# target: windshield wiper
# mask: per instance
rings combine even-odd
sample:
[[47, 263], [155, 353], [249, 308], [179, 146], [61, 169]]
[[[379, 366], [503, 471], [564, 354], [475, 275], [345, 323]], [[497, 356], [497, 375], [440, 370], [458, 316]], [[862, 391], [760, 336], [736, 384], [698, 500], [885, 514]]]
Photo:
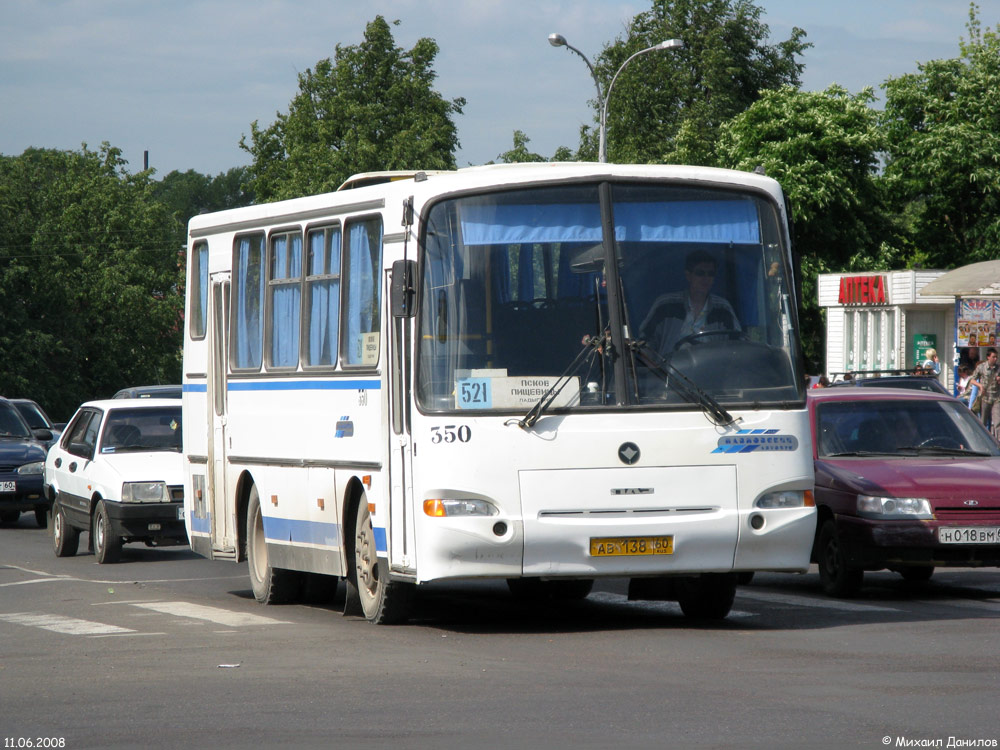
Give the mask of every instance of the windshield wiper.
[[521, 420], [508, 422], [508, 424], [515, 423], [523, 429], [531, 428], [555, 400], [563, 389], [571, 380], [571, 376], [584, 360], [601, 351], [601, 347], [610, 342], [608, 334], [600, 336], [585, 336], [583, 340], [583, 347], [569, 366], [532, 407]]
[[631, 340], [628, 348], [669, 387], [671, 387], [687, 400], [700, 406], [713, 423], [719, 426], [728, 426], [738, 422], [717, 400], [699, 387], [680, 370], [653, 350], [642, 340]]
[[990, 453], [958, 447], [935, 446], [930, 445], [918, 446], [904, 446], [897, 449], [901, 451], [912, 451], [917, 454], [926, 453], [944, 455], [960, 455], [983, 456], [990, 456]]

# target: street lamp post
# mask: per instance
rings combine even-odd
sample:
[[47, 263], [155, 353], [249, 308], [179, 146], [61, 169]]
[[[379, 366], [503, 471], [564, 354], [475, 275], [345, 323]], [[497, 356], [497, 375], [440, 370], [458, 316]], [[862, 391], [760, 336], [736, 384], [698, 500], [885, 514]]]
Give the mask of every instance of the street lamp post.
[[634, 53], [618, 68], [609, 85], [606, 92], [602, 92], [600, 82], [590, 61], [581, 51], [570, 45], [562, 35], [557, 33], [551, 33], [548, 38], [549, 43], [555, 47], [564, 46], [582, 58], [587, 65], [595, 84], [598, 96], [597, 101], [600, 113], [599, 126], [599, 162], [603, 163], [607, 162], [607, 145], [606, 130], [607, 106], [611, 91], [618, 77], [628, 64], [638, 56], [657, 50], [674, 49], [680, 49], [684, 47], [683, 41], [679, 39], [669, 39]]

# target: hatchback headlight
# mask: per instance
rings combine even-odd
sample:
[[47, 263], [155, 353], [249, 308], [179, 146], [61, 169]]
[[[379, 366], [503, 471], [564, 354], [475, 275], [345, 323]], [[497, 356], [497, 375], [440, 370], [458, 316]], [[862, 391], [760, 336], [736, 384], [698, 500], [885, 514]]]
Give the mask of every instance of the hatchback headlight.
[[150, 503], [155, 502], [169, 502], [170, 499], [165, 482], [128, 482], [123, 484], [122, 489], [122, 502], [128, 502]]
[[40, 461], [36, 462], [28, 463], [19, 467], [16, 471], [17, 474], [22, 476], [31, 475], [40, 475], [44, 473], [44, 461]]
[[932, 519], [933, 515], [929, 501], [925, 498], [901, 498], [858, 495], [857, 500], [857, 509], [860, 514], [874, 516], [881, 518], [899, 518]]

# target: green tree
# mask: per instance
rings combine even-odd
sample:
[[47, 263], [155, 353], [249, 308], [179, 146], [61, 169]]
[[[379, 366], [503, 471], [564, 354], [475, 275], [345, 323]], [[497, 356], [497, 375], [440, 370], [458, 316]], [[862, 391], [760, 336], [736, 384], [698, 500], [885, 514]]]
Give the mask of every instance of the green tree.
[[125, 385], [179, 381], [183, 296], [181, 247], [176, 244], [173, 221], [164, 205], [153, 198], [148, 172], [129, 174], [119, 151], [105, 143], [97, 153], [84, 147], [78, 152], [30, 149], [19, 156], [0, 156], [0, 360], [0, 394], [31, 397], [40, 401], [54, 418], [66, 419], [81, 401], [110, 395]]
[[[762, 9], [750, 0], [652, 0], [652, 8], [633, 17], [624, 36], [606, 46], [594, 64], [604, 92], [621, 65], [634, 53], [670, 38], [681, 38], [685, 49], [649, 53], [632, 61], [618, 78], [608, 100], [607, 135], [610, 162], [714, 164], [715, 137], [721, 124], [748, 108], [764, 90], [790, 85], [798, 88], [803, 65], [795, 60], [811, 45], [803, 41], [806, 32], [796, 27], [788, 39], [775, 45], [767, 44], [770, 28], [761, 21]], [[581, 151], [594, 159], [597, 154], [597, 132], [590, 128], [582, 134]]]
[[894, 266], [899, 260], [900, 241], [887, 219], [882, 187], [878, 179], [879, 154], [884, 148], [878, 113], [869, 106], [875, 98], [870, 87], [853, 96], [837, 85], [822, 92], [803, 92], [788, 86], [762, 92], [760, 99], [721, 127], [717, 152], [719, 165], [750, 171], [759, 167], [780, 182], [789, 202], [794, 223], [795, 248], [802, 258], [803, 297], [801, 310], [805, 354], [811, 371], [819, 371], [823, 363], [824, 324], [818, 307], [816, 286], [818, 273]]
[[531, 140], [521, 130], [515, 130], [513, 134], [513, 145], [511, 149], [498, 155], [497, 160], [501, 163], [511, 164], [515, 163], [544, 162], [548, 161], [545, 157], [528, 150], [527, 145]]
[[932, 267], [948, 267], [996, 258], [1000, 249], [1000, 39], [996, 28], [981, 29], [976, 4], [970, 5], [968, 28], [969, 40], [959, 40], [960, 58], [937, 60], [918, 65], [918, 72], [887, 80], [883, 87], [886, 93], [883, 126], [887, 139], [885, 178], [895, 206], [912, 230], [920, 261]]
[[380, 15], [366, 26], [364, 41], [358, 46], [337, 46], [334, 57], [319, 61], [314, 68], [299, 75], [299, 91], [291, 101], [287, 113], [278, 113], [275, 123], [264, 129], [252, 122], [250, 138], [242, 137], [239, 145], [252, 155], [249, 185], [259, 201], [269, 201], [333, 190], [354, 173], [398, 169], [454, 169], [458, 137], [452, 115], [461, 113], [466, 100], [459, 98], [447, 102], [432, 86], [436, 76], [432, 64], [439, 48], [431, 38], [420, 38], [410, 52], [396, 46], [389, 25]]
[[185, 172], [171, 171], [161, 181], [152, 183], [152, 195], [167, 206], [176, 221], [175, 237], [177, 246], [186, 244], [186, 229], [190, 218], [201, 213], [217, 211], [249, 205], [254, 202], [252, 194], [245, 187], [248, 177], [246, 167], [235, 167], [214, 177], [210, 177], [190, 169]]

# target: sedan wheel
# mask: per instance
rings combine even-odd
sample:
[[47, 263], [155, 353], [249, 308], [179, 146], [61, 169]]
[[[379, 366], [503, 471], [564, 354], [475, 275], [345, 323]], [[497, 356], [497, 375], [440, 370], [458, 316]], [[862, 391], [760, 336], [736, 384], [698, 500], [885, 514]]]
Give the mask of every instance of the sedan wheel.
[[77, 552], [79, 543], [80, 531], [67, 523], [65, 515], [60, 507], [53, 507], [52, 531], [53, 545], [56, 556], [61, 557], [74, 556]]
[[92, 534], [94, 551], [98, 562], [102, 564], [117, 562], [120, 558], [122, 546], [122, 539], [113, 532], [107, 510], [103, 501], [99, 501], [93, 517]]
[[824, 592], [831, 596], [844, 598], [854, 596], [862, 586], [864, 571], [859, 568], [849, 567], [846, 562], [836, 525], [833, 520], [827, 520], [822, 526], [818, 542], [817, 557], [820, 579]]

